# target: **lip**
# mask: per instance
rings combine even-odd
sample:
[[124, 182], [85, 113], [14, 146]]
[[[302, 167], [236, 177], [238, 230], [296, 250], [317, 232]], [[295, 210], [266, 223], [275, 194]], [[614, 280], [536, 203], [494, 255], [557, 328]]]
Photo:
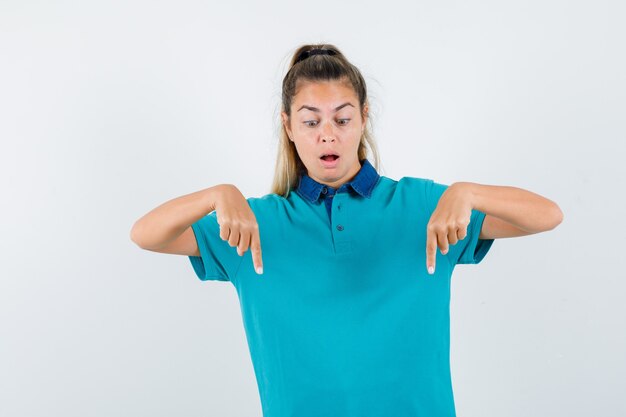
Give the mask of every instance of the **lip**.
[[339, 157], [332, 161], [326, 161], [323, 159], [319, 159], [323, 166], [330, 169], [334, 168], [338, 165], [340, 158], [341, 157]]

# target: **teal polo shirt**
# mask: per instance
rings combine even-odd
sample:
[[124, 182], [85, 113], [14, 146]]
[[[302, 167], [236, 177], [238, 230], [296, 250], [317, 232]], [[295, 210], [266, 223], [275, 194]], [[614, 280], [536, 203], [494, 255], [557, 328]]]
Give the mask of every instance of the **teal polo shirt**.
[[478, 239], [485, 213], [472, 209], [467, 237], [451, 246], [446, 256], [437, 251], [435, 275], [428, 274], [426, 267], [426, 227], [440, 197], [448, 186], [429, 179], [406, 177], [396, 180], [377, 174], [368, 160], [362, 160], [360, 180], [332, 191], [332, 200], [320, 196], [325, 186], [302, 176], [297, 189], [286, 198], [275, 194], [246, 198], [259, 224], [264, 271], [262, 275], [255, 274], [250, 250], [240, 257], [234, 248], [220, 238], [216, 212], [211, 212], [192, 225], [201, 255], [188, 257], [199, 279], [231, 282], [237, 292], [246, 336], [256, 378], [264, 417], [388, 416], [401, 417], [454, 417], [455, 413], [449, 359], [450, 337], [449, 313], [451, 276], [456, 264], [479, 264], [494, 241]]

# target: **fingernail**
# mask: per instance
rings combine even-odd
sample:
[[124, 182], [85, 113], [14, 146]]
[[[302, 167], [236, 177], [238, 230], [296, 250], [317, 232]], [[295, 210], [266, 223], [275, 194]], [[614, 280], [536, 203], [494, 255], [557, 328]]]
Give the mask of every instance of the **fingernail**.
[[448, 250], [447, 249], [443, 251], [442, 252], [443, 255], [447, 254]]
[[263, 268], [264, 267], [260, 266], [256, 268], [256, 273], [259, 274], [263, 274]]
[[428, 269], [429, 274], [433, 274], [434, 272], [434, 268], [433, 266], [429, 266]]

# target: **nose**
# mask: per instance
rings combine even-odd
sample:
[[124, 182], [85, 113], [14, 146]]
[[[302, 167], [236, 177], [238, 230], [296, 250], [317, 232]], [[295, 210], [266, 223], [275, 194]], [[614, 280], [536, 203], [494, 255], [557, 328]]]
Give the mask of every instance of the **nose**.
[[321, 135], [321, 139], [326, 142], [331, 142], [335, 140], [335, 136], [333, 130], [332, 124], [330, 122], [326, 122], [323, 126], [322, 128]]

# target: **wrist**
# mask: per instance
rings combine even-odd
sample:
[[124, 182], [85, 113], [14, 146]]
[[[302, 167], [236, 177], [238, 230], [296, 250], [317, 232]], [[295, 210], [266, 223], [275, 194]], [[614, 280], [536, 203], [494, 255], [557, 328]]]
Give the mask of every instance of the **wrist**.
[[223, 192], [225, 187], [226, 187], [230, 184], [219, 184], [208, 188], [203, 191], [203, 197], [202, 199], [204, 203], [204, 207], [206, 208], [207, 213], [213, 211], [217, 208], [217, 204], [220, 196]]
[[472, 208], [481, 211], [480, 207], [480, 184], [469, 182], [457, 182], [450, 185], [453, 187], [467, 200]]

